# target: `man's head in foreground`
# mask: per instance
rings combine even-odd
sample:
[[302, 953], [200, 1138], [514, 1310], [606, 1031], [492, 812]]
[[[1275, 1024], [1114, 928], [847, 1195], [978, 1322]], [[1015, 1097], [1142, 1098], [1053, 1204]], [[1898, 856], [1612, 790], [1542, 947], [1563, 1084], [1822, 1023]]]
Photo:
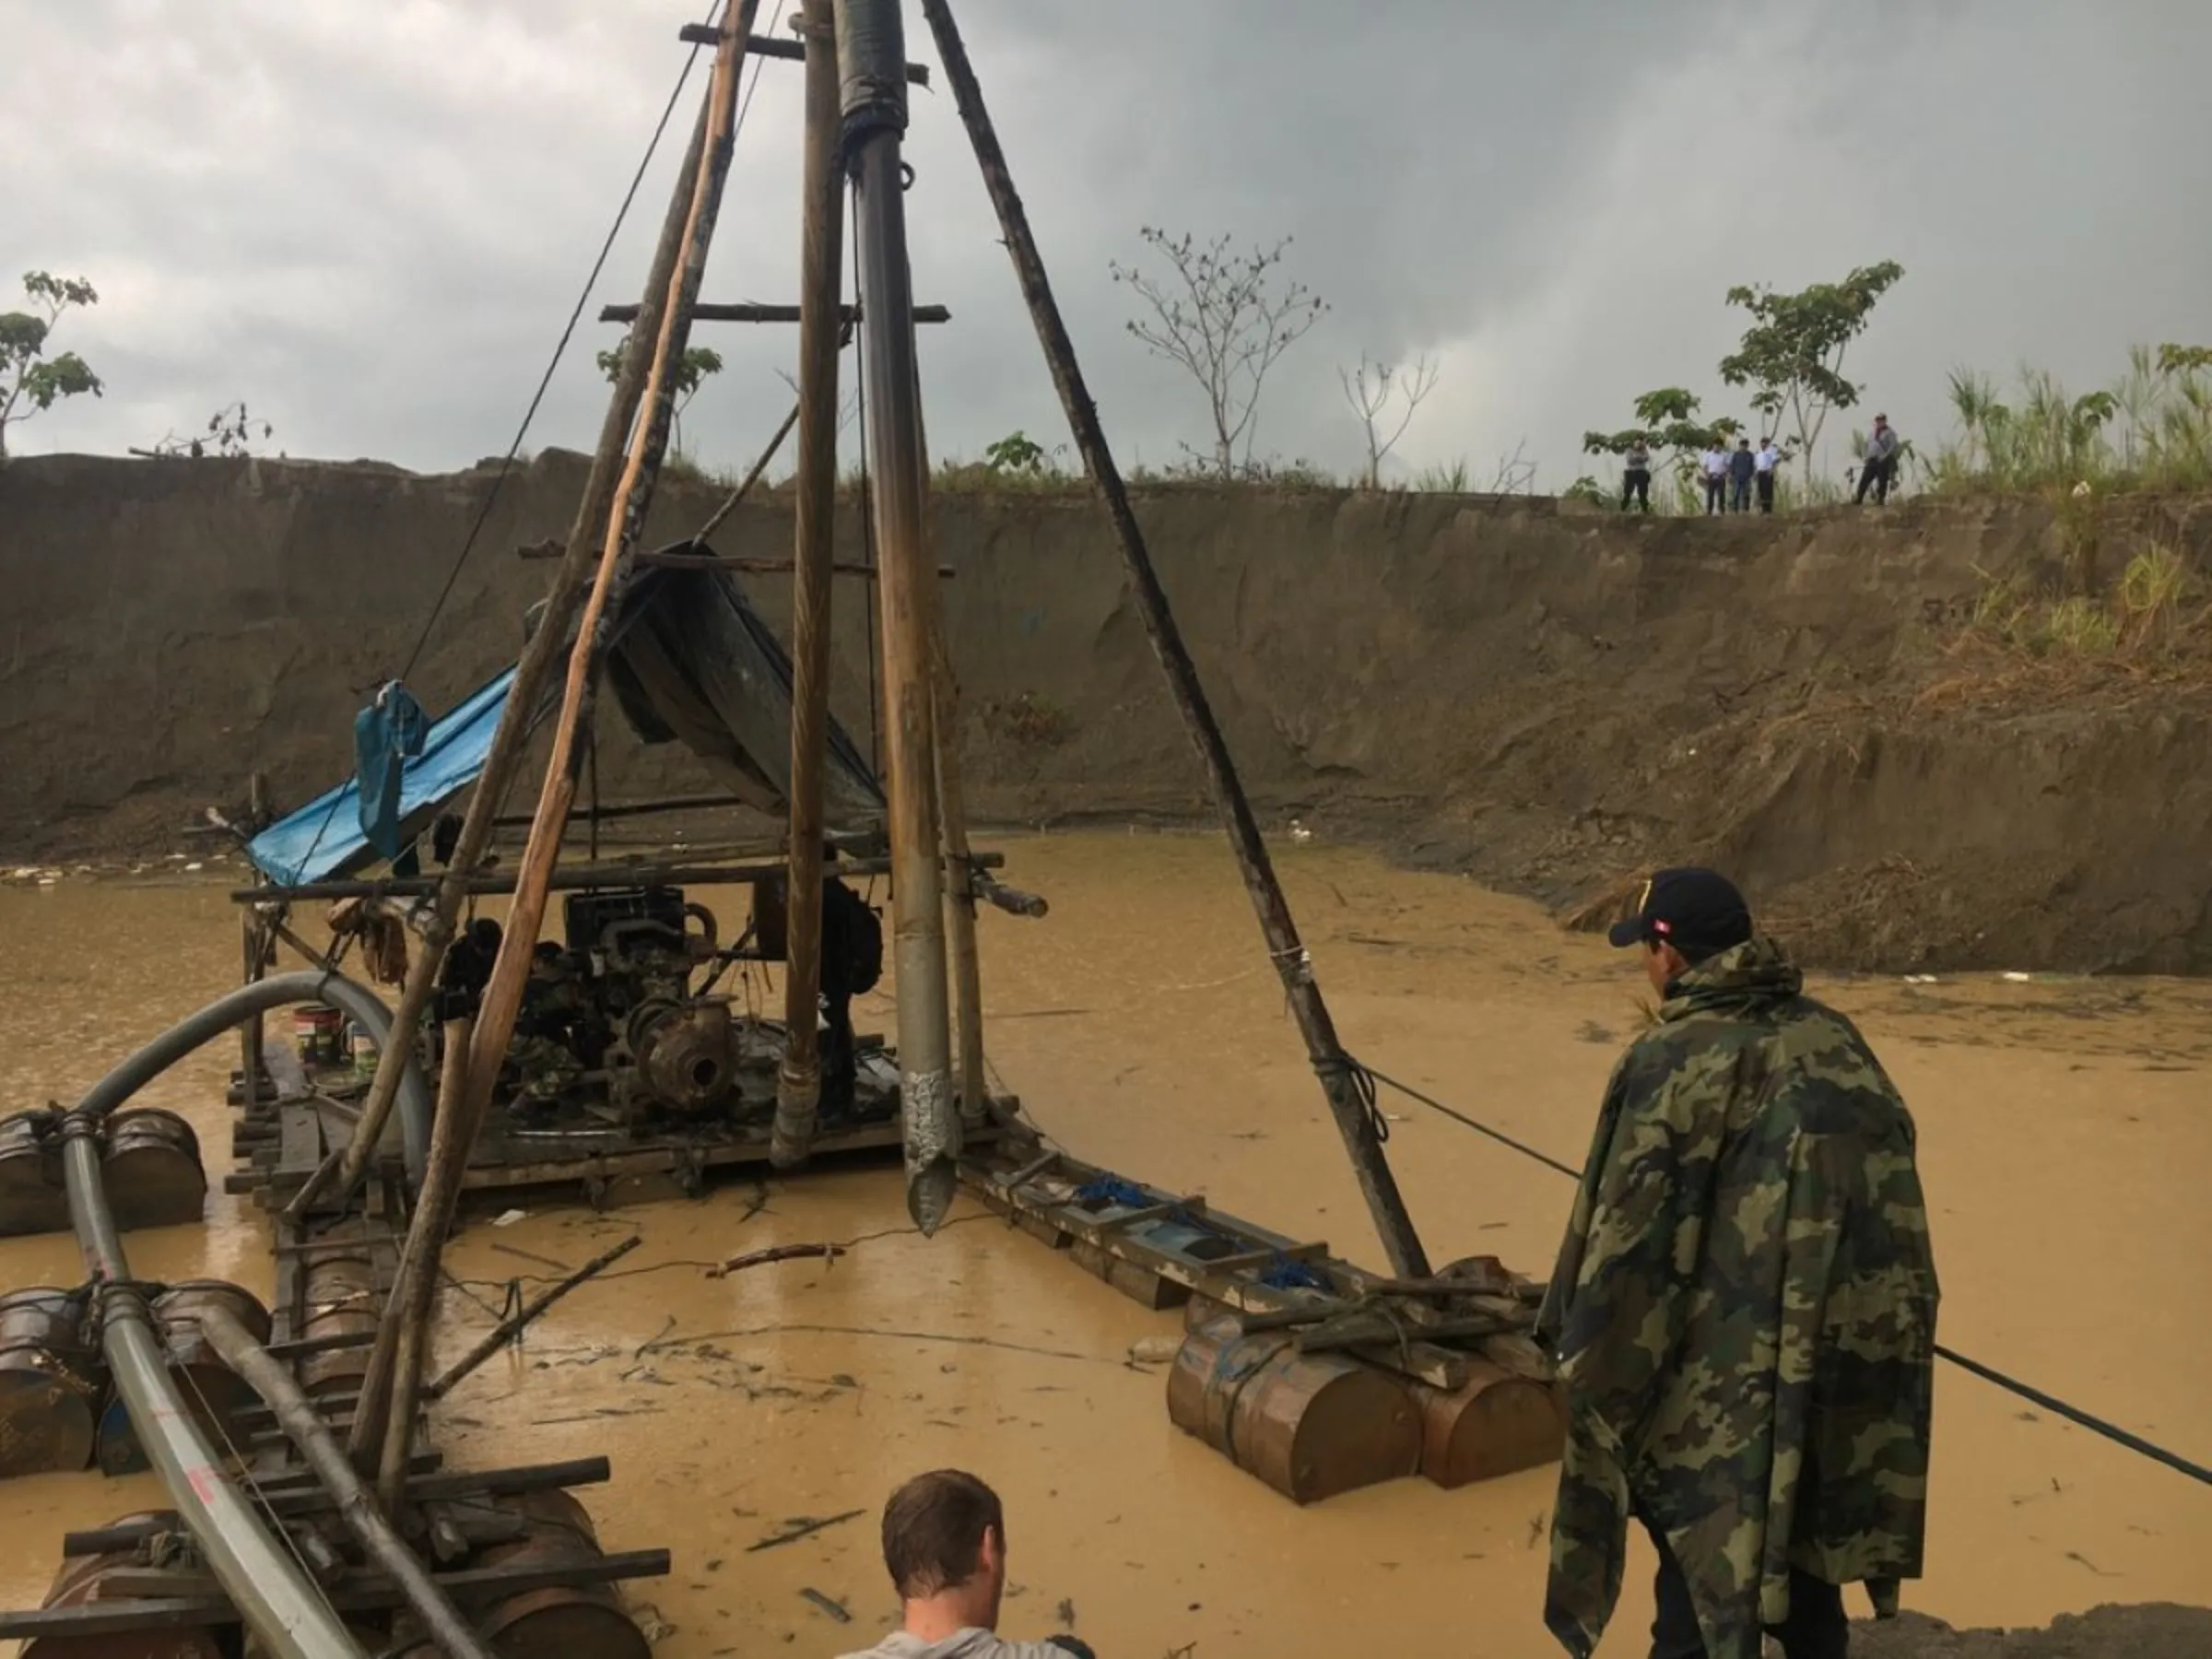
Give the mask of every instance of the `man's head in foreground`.
[[1006, 1547], [1003, 1507], [997, 1495], [977, 1477], [958, 1470], [938, 1470], [914, 1477], [897, 1490], [886, 1505], [881, 1522], [885, 1562], [905, 1609], [905, 1630], [933, 1641], [965, 1629], [995, 1630], [1006, 1581]]
[[1607, 938], [1615, 947], [1644, 947], [1644, 968], [1655, 990], [1664, 997], [1673, 982], [1701, 962], [1751, 938], [1753, 930], [1747, 901], [1734, 884], [1715, 871], [1695, 867], [1677, 867], [1658, 870], [1645, 885], [1633, 914], [1611, 927]]

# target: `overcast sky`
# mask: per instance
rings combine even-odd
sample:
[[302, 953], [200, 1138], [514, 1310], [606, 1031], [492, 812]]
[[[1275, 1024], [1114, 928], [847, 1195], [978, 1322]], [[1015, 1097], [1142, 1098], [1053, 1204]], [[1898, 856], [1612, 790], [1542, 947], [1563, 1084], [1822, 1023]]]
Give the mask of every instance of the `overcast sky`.
[[[2117, 375], [2130, 342], [2212, 341], [2212, 4], [2206, 0], [960, 0], [959, 16], [1123, 465], [1168, 463], [1206, 431], [1196, 391], [1123, 332], [1130, 307], [1107, 262], [1138, 257], [1141, 225], [1292, 242], [1285, 267], [1331, 302], [1326, 320], [1279, 363], [1262, 408], [1259, 451], [1349, 469], [1360, 453], [1336, 369], [1361, 357], [1435, 356], [1442, 380], [1399, 448], [1407, 466], [1466, 460], [1478, 486], [1524, 439], [1547, 488], [1582, 471], [1581, 431], [1625, 425], [1636, 392], [1678, 382], [1740, 414], [1712, 367], [1741, 331], [1723, 295], [1738, 281], [1794, 288], [1888, 257], [1907, 269], [1853, 355], [1869, 399], [1923, 441], [1947, 435], [1946, 371], [2036, 361], [2082, 389]], [[504, 451], [684, 58], [676, 32], [707, 0], [0, 0], [0, 274], [37, 267], [90, 277], [102, 300], [55, 340], [86, 355], [109, 387], [18, 429], [18, 451], [117, 451], [203, 425], [215, 407], [243, 397], [292, 455], [372, 456], [434, 470]], [[941, 453], [971, 456], [1013, 429], [1056, 444], [1065, 432], [948, 96], [919, 92], [909, 147], [917, 296], [955, 312], [924, 345], [930, 435]], [[706, 298], [795, 299], [799, 67], [766, 64], [741, 135]], [[741, 464], [784, 414], [795, 330], [701, 326], [729, 361], [687, 419], [688, 445], [711, 463]], [[603, 404], [591, 353], [616, 331], [586, 323], [527, 441], [589, 448]], [[693, 105], [690, 90], [594, 300], [634, 300]], [[918, 6], [908, 6], [911, 55], [931, 57]]]

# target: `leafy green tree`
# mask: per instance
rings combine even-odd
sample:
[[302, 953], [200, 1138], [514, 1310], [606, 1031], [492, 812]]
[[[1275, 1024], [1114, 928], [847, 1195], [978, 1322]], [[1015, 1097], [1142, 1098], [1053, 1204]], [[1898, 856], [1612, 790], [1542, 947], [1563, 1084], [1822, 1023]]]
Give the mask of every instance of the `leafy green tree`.
[[1863, 389], [1841, 372], [1848, 347], [1866, 328], [1874, 304], [1905, 274], [1897, 261], [1887, 261], [1853, 270], [1841, 283], [1815, 284], [1796, 293], [1781, 293], [1765, 285], [1732, 287], [1726, 303], [1747, 310], [1752, 319], [1736, 351], [1721, 360], [1720, 372], [1726, 384], [1753, 386], [1752, 406], [1775, 426], [1786, 414], [1794, 430], [1792, 447], [1803, 458], [1808, 491], [1811, 484], [1814, 448], [1830, 409], [1855, 406]]
[[1029, 437], [1026, 432], [1018, 429], [987, 446], [983, 453], [986, 465], [993, 473], [1041, 475], [1047, 469], [1050, 458], [1046, 450]]
[[91, 284], [83, 278], [58, 278], [44, 271], [27, 272], [22, 283], [33, 310], [0, 313], [0, 459], [6, 459], [7, 427], [50, 408], [56, 400], [84, 394], [102, 395], [102, 382], [79, 355], [70, 351], [50, 359], [43, 355], [53, 328], [66, 311], [96, 304], [99, 298]]
[[1678, 492], [1687, 489], [1694, 494], [1699, 454], [1717, 442], [1726, 446], [1743, 432], [1742, 423], [1726, 415], [1708, 420], [1699, 418], [1702, 401], [1683, 387], [1665, 387], [1647, 392], [1634, 399], [1635, 425], [1614, 432], [1586, 431], [1583, 440], [1583, 453], [1622, 454], [1640, 441], [1652, 450], [1670, 452]]
[[[706, 378], [722, 371], [724, 365], [722, 356], [711, 347], [690, 347], [676, 363], [673, 373], [674, 400], [671, 415], [670, 450], [681, 453], [680, 418]], [[606, 379], [611, 383], [618, 380], [629, 341], [627, 336], [618, 347], [597, 352], [595, 361]]]
[[229, 459], [252, 458], [251, 443], [273, 438], [273, 423], [251, 418], [243, 399], [217, 411], [209, 419], [204, 432], [186, 437], [171, 434], [149, 451], [133, 449], [132, 453], [164, 457], [199, 459], [211, 455]]

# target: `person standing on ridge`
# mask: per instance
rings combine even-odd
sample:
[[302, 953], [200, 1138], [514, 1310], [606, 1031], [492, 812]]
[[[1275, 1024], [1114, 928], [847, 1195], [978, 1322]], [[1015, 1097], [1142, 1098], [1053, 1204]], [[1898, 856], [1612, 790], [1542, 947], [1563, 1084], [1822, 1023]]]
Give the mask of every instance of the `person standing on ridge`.
[[1624, 470], [1620, 511], [1627, 512], [1631, 499], [1637, 500], [1642, 512], [1650, 512], [1650, 453], [1645, 437], [1639, 432], [1631, 441], [1624, 454]]
[[1705, 512], [1709, 515], [1724, 512], [1725, 506], [1725, 491], [1729, 463], [1728, 453], [1721, 438], [1715, 435], [1700, 460], [1705, 488]]
[[1922, 1572], [1937, 1291], [1910, 1112], [1850, 1021], [1803, 994], [1800, 972], [1755, 927], [1741, 892], [1712, 870], [1661, 869], [1609, 940], [1634, 948], [1661, 1000], [1654, 1025], [1630, 1044], [1612, 1075], [1536, 1335], [1556, 1362], [1567, 1430], [1554, 1521], [1546, 1623], [1574, 1659], [1591, 1656], [1616, 1607], [1631, 1515], [1646, 1528], [1658, 1552], [1652, 1659], [1758, 1659], [1771, 1632], [1789, 1659], [1845, 1659], [1850, 1639], [1841, 1586], [1865, 1583], [1878, 1617], [1895, 1614], [1900, 1581]]
[[1749, 512], [1753, 478], [1756, 471], [1756, 458], [1751, 451], [1749, 438], [1739, 439], [1738, 448], [1729, 456], [1729, 476], [1731, 486], [1731, 510], [1740, 513]]
[[1770, 515], [1774, 510], [1777, 470], [1783, 458], [1772, 436], [1762, 438], [1760, 449], [1755, 454], [1755, 474], [1759, 511]]
[[1868, 439], [1853, 502], [1863, 503], [1870, 486], [1874, 488], [1877, 506], [1885, 503], [1893, 481], [1900, 443], [1896, 431], [1888, 422], [1885, 415], [1877, 413]]

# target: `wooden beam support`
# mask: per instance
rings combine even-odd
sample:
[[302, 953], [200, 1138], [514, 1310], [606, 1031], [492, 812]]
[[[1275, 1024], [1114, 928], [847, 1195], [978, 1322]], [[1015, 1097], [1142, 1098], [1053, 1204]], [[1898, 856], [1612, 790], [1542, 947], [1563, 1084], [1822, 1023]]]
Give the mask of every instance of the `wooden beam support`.
[[[795, 304], [744, 302], [700, 302], [690, 309], [694, 323], [770, 324], [794, 324], [800, 323], [802, 307]], [[598, 318], [600, 322], [628, 324], [635, 320], [641, 307], [632, 303], [611, 303], [603, 307]], [[913, 322], [924, 324], [943, 324], [952, 320], [948, 308], [938, 303], [913, 307]], [[862, 307], [849, 304], [839, 307], [839, 322], [851, 326], [862, 321]]]
[[[808, 55], [803, 41], [787, 41], [757, 34], [748, 37], [746, 49], [750, 55], [784, 61], [802, 61]], [[678, 37], [684, 43], [711, 45], [716, 41], [716, 30], [710, 25], [692, 24], [684, 26]], [[910, 84], [926, 87], [930, 84], [930, 72], [926, 65], [911, 63], [905, 65], [905, 76]]]

